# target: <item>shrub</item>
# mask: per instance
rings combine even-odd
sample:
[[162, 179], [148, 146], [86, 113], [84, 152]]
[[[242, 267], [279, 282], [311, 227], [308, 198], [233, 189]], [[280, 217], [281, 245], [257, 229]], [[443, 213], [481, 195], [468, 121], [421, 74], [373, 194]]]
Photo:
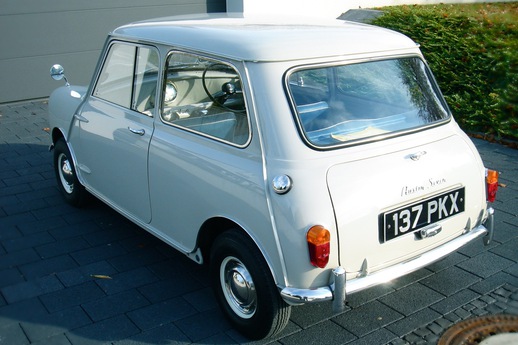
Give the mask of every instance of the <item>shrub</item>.
[[396, 30], [410, 37], [421, 45], [421, 49], [435, 75], [449, 105], [460, 126], [468, 132], [479, 132], [493, 136], [497, 139], [518, 139], [518, 120], [517, 116], [518, 104], [518, 3], [448, 5], [400, 6], [383, 8], [384, 14], [375, 20], [373, 24]]

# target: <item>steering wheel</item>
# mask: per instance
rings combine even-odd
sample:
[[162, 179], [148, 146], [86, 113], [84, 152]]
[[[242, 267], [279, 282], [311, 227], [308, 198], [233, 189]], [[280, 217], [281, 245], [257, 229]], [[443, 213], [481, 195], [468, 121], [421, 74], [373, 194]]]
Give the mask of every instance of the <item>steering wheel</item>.
[[[221, 86], [221, 90], [216, 92], [213, 94], [210, 92], [207, 86], [207, 78], [206, 78], [208, 70], [219, 70], [214, 66], [223, 66], [226, 71], [232, 68], [224, 64], [220, 63], [214, 63], [207, 66], [204, 70], [202, 76], [202, 84], [205, 92], [212, 102], [218, 106], [233, 112], [243, 112], [246, 110], [244, 102], [242, 90], [238, 89], [235, 85], [239, 83], [227, 82]], [[233, 74], [236, 73], [232, 71]]]

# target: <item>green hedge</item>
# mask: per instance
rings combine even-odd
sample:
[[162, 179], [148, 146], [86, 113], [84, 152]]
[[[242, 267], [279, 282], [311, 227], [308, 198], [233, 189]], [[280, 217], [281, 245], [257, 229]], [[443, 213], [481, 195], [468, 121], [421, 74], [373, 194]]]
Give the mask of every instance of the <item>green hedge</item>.
[[491, 136], [498, 140], [505, 139], [518, 140], [518, 27], [518, 3], [448, 5], [402, 6], [381, 8], [384, 14], [371, 23], [401, 32], [410, 37], [421, 45], [421, 49], [430, 66], [457, 121], [464, 130]]

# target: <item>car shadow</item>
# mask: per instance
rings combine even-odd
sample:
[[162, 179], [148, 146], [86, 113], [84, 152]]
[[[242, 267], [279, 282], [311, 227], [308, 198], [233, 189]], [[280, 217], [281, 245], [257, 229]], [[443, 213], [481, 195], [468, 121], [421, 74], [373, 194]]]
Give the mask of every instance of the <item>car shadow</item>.
[[[196, 263], [125, 218], [93, 196], [85, 207], [76, 208], [67, 204], [59, 191], [52, 162], [53, 153], [49, 151], [50, 140], [47, 117], [47, 102], [44, 100], [0, 105], [0, 332], [2, 340], [7, 343], [98, 344], [102, 343], [183, 344], [195, 343], [216, 344], [245, 343], [249, 342], [230, 326], [220, 310], [208, 282], [207, 268]], [[291, 322], [289, 327], [279, 337], [301, 329]]]
[[152, 344], [179, 342], [230, 343], [243, 341], [225, 320], [217, 305], [207, 281], [208, 273], [206, 267], [197, 264], [131, 222], [92, 196], [87, 206], [79, 209], [66, 204], [58, 189], [52, 164], [52, 154], [44, 144], [18, 143], [20, 137], [13, 137], [10, 143], [0, 143], [0, 335], [11, 343], [40, 341], [47, 342], [97, 343], [133, 341]]

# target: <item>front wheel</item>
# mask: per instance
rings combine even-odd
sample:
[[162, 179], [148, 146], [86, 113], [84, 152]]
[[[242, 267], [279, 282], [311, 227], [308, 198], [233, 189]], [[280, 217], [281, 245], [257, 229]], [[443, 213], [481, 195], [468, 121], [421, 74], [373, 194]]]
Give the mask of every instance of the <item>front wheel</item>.
[[219, 304], [226, 315], [236, 329], [246, 336], [252, 339], [260, 339], [272, 336], [283, 330], [289, 320], [291, 309], [281, 297], [272, 277], [269, 269], [261, 253], [252, 241], [242, 232], [231, 230], [225, 232], [218, 237], [214, 243], [211, 251], [210, 270], [212, 284]]
[[68, 203], [74, 206], [79, 207], [85, 204], [88, 198], [88, 194], [83, 185], [81, 185], [77, 177], [75, 167], [71, 157], [70, 151], [66, 143], [62, 137], [56, 143], [54, 147], [54, 168], [59, 190], [62, 194]]

